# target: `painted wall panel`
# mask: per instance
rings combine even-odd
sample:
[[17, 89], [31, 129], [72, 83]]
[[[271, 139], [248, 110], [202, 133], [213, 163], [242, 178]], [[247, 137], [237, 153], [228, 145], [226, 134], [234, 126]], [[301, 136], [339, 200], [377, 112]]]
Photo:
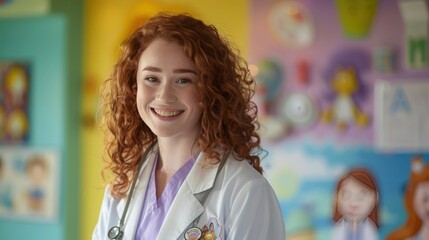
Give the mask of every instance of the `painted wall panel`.
[[[64, 156], [66, 133], [66, 123], [65, 114], [67, 110], [65, 106], [66, 66], [66, 19], [59, 15], [13, 19], [5, 19], [0, 21], [0, 60], [9, 60], [28, 61], [30, 65], [30, 126], [29, 147], [55, 148], [60, 153], [61, 177], [60, 181], [62, 186], [59, 190], [60, 196], [66, 196], [64, 160], [68, 157]], [[51, 221], [40, 221], [16, 219], [0, 219], [0, 231], [3, 239], [14, 239], [19, 240], [30, 239], [57, 240], [64, 239], [64, 226], [65, 216], [64, 211], [65, 203], [63, 198], [57, 220]]]

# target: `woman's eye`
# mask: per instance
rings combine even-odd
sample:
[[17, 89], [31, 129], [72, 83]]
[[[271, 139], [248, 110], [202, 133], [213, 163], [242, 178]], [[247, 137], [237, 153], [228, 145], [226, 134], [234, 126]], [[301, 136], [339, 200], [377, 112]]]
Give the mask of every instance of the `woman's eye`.
[[183, 79], [179, 79], [177, 82], [177, 83], [184, 84], [191, 83], [191, 80], [184, 78]]
[[145, 80], [149, 82], [156, 82], [157, 80], [157, 78], [153, 77], [146, 77]]

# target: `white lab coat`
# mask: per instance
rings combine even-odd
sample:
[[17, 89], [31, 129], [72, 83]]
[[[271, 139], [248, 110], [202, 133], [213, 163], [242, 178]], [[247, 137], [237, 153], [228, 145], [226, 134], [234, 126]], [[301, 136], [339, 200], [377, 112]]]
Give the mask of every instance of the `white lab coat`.
[[[199, 228], [208, 223], [209, 219], [216, 218], [221, 228], [221, 240], [285, 240], [285, 229], [278, 201], [271, 187], [265, 178], [261, 175], [246, 161], [237, 161], [230, 154], [222, 170], [215, 181], [218, 165], [208, 165], [203, 163], [205, 154], [201, 153], [186, 179], [180, 188], [167, 214], [158, 236], [158, 240], [184, 239], [184, 233], [196, 218], [201, 215], [198, 224]], [[152, 150], [142, 168], [127, 214], [124, 225], [124, 240], [134, 240], [151, 171], [156, 154], [155, 150]], [[118, 225], [126, 203], [126, 199], [116, 199], [111, 196], [107, 186], [98, 221], [93, 234], [93, 240], [108, 240], [107, 233], [112, 226]], [[202, 193], [207, 190], [211, 191], [203, 206], [200, 201]]]

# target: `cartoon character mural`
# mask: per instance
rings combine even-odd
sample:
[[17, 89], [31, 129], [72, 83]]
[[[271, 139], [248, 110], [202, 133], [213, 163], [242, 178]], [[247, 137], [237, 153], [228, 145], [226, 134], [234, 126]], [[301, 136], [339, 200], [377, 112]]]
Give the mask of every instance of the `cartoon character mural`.
[[351, 124], [355, 123], [361, 126], [366, 126], [368, 123], [368, 117], [364, 113], [360, 111], [358, 106], [353, 98], [353, 94], [357, 91], [359, 87], [359, 83], [357, 79], [357, 74], [354, 68], [350, 67], [342, 67], [337, 69], [333, 78], [331, 87], [334, 91], [336, 95], [333, 104], [324, 112], [322, 116], [322, 120], [326, 122], [334, 122], [340, 130], [345, 130]]
[[334, 53], [329, 62], [325, 71], [324, 77], [327, 82], [326, 96], [327, 102], [322, 107], [321, 118], [322, 122], [335, 124], [339, 130], [344, 131], [354, 124], [363, 127], [369, 125], [369, 115], [364, 113], [365, 101], [368, 94], [368, 87], [363, 76], [371, 67], [371, 56], [368, 51], [357, 48], [341, 49]]
[[334, 228], [332, 232], [332, 239], [337, 240], [371, 240], [378, 239], [379, 217], [378, 218], [379, 204], [379, 196], [376, 182], [370, 171], [364, 168], [354, 168], [344, 175], [338, 182], [336, 189], [334, 208], [333, 214]]
[[408, 183], [404, 197], [404, 203], [406, 211], [408, 215], [404, 225], [395, 230], [387, 236], [387, 240], [422, 240], [429, 239], [429, 165], [425, 164], [422, 156], [414, 156], [411, 161], [411, 171]]

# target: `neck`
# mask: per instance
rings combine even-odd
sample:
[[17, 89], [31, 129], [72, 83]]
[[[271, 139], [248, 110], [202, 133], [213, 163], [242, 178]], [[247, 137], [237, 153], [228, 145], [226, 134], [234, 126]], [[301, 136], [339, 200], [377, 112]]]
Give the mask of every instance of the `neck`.
[[166, 185], [171, 177], [190, 159], [200, 150], [196, 145], [194, 147], [194, 140], [190, 141], [185, 139], [177, 140], [172, 139], [158, 138], [159, 153], [159, 157], [156, 169], [156, 175], [155, 173], [156, 183], [156, 192], [157, 198], [161, 195]]
[[183, 138], [179, 140], [166, 138], [158, 138], [159, 154], [160, 158], [158, 162], [158, 169], [168, 174], [168, 175], [173, 174], [199, 151], [199, 147], [195, 143], [195, 139], [185, 139]]

